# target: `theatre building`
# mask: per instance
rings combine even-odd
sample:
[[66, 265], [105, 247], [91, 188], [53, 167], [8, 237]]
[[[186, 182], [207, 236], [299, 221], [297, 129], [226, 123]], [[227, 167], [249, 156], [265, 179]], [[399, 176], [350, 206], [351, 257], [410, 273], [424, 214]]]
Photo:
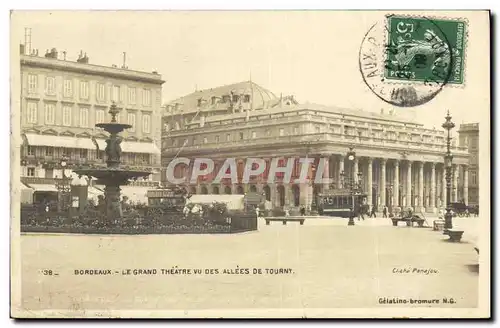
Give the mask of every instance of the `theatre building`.
[[[191, 165], [176, 165], [174, 177], [187, 176], [185, 186], [191, 193], [213, 194], [242, 194], [249, 191], [263, 192], [274, 207], [289, 207], [310, 206], [314, 195], [327, 189], [342, 188], [342, 175], [362, 173], [362, 187], [367, 196], [368, 203], [378, 206], [411, 206], [420, 211], [435, 211], [446, 202], [446, 190], [444, 170], [445, 134], [443, 130], [426, 128], [421, 124], [399, 117], [393, 113], [375, 113], [366, 111], [299, 103], [292, 97], [278, 96], [250, 81], [198, 91], [171, 102], [164, 107], [162, 138], [162, 165], [164, 170], [173, 158], [186, 157], [192, 159]], [[310, 181], [305, 183], [292, 183], [283, 180], [283, 174], [277, 173], [274, 183], [268, 183], [269, 163], [274, 157], [281, 157], [280, 166], [284, 166], [290, 157], [297, 163], [299, 158], [315, 158], [316, 162], [309, 169]], [[459, 147], [454, 138], [452, 145], [453, 156], [452, 201], [458, 201], [459, 185], [461, 194], [467, 195], [468, 189], [467, 181], [469, 154], [466, 147]], [[223, 180], [218, 184], [211, 183], [226, 158], [235, 158], [238, 163], [238, 184]], [[247, 184], [241, 183], [245, 160], [250, 157], [265, 159], [268, 164], [264, 173], [251, 179]], [[200, 177], [192, 185], [189, 180], [194, 158], [212, 158], [215, 163], [215, 173]], [[318, 158], [327, 158], [323, 173], [333, 179], [330, 184], [318, 184], [314, 182], [315, 170], [318, 166]], [[345, 156], [351, 146], [357, 154], [356, 159], [350, 162]], [[296, 164], [292, 176], [292, 181], [300, 175], [300, 165]], [[162, 179], [165, 184], [170, 184], [163, 169]]]
[[[21, 136], [20, 140], [21, 164], [22, 202], [29, 202], [57, 198], [58, 186], [62, 180], [63, 168], [68, 180], [77, 180], [71, 169], [76, 165], [105, 165], [105, 139], [107, 135], [102, 129], [94, 127], [96, 123], [110, 122], [109, 107], [114, 101], [121, 111], [118, 116], [119, 122], [131, 124], [133, 128], [123, 132], [122, 157], [124, 165], [151, 169], [155, 173], [146, 181], [135, 181], [121, 189], [131, 199], [145, 201], [145, 191], [159, 183], [160, 178], [161, 88], [163, 82], [160, 75], [155, 72], [141, 72], [130, 70], [126, 67], [92, 65], [86, 54], [81, 53], [76, 61], [66, 60], [66, 53], [58, 53], [56, 49], [39, 56], [37, 51], [27, 53], [21, 44], [20, 64], [21, 70]], [[89, 187], [89, 196], [94, 198], [103, 191], [98, 186]]]

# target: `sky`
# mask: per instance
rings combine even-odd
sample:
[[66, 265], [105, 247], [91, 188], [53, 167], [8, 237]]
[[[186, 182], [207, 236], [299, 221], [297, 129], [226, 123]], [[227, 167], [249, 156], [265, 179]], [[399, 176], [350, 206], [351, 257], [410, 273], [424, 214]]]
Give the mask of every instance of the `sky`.
[[[54, 46], [61, 52], [66, 51], [68, 60], [76, 60], [81, 49], [88, 54], [91, 63], [108, 66], [114, 64], [121, 66], [126, 51], [128, 69], [159, 72], [166, 81], [163, 85], [163, 103], [192, 92], [197, 88], [204, 89], [251, 79], [277, 95], [294, 95], [298, 101], [378, 112], [383, 110], [388, 113], [392, 106], [377, 98], [364, 83], [359, 70], [359, 51], [363, 37], [374, 22], [384, 18], [381, 12], [302, 11], [282, 12], [275, 11], [175, 12], [122, 11], [118, 12], [80, 11], [14, 12], [11, 18], [12, 46], [24, 43], [24, 27], [31, 28], [32, 48], [39, 49], [40, 56]], [[489, 53], [488, 25], [484, 15], [460, 12], [461, 17], [467, 16], [469, 28], [466, 49], [465, 86], [446, 87], [436, 98], [421, 106], [410, 108], [395, 107], [397, 114], [413, 118], [429, 127], [441, 127], [447, 110], [451, 111], [455, 123], [479, 122], [483, 119], [476, 109], [481, 109], [485, 114], [489, 106], [489, 67], [483, 53]]]

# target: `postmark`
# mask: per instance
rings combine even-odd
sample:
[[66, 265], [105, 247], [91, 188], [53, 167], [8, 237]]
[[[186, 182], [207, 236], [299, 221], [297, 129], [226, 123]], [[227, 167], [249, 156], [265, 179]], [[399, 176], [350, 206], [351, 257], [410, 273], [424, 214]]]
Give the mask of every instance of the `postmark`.
[[384, 101], [393, 105], [403, 107], [412, 107], [424, 104], [436, 97], [446, 85], [463, 85], [465, 78], [465, 47], [467, 25], [465, 20], [389, 15], [383, 21], [377, 22], [369, 29], [362, 41], [359, 56], [359, 65], [361, 74], [365, 83], [375, 95]]

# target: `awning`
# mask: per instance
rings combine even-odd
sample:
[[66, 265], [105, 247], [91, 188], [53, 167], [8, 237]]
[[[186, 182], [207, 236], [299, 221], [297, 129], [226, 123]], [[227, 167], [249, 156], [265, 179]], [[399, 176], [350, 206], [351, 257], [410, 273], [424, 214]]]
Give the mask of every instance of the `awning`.
[[43, 184], [30, 184], [30, 185], [34, 190], [36, 192], [58, 192], [58, 191], [55, 185]]
[[23, 183], [21, 181], [20, 187], [21, 185], [21, 190], [29, 190], [33, 191], [34, 190]]
[[148, 199], [147, 198], [147, 191], [153, 188], [144, 187], [128, 186], [122, 186], [120, 187], [121, 191], [121, 195], [123, 196], [127, 196], [129, 200], [129, 203], [135, 204], [140, 203], [147, 203]]
[[92, 139], [88, 138], [73, 137], [63, 136], [43, 135], [35, 134], [25, 134], [27, 141], [30, 146], [47, 146], [69, 148], [92, 149], [96, 148], [94, 143], [93, 143]]
[[[153, 143], [141, 142], [123, 141], [120, 146], [124, 153], [140, 153], [157, 154], [161, 153], [160, 149]], [[104, 139], [95, 139], [98, 145], [100, 150], [104, 150], [106, 147], [106, 143]]]

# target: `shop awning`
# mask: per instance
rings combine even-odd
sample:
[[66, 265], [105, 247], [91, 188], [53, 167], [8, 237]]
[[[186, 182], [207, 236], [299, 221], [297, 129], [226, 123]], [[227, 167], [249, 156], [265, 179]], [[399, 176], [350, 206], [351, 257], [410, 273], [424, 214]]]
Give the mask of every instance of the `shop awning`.
[[[124, 153], [140, 153], [157, 154], [161, 153], [160, 149], [153, 143], [141, 142], [123, 141], [121, 144], [121, 148]], [[95, 139], [98, 145], [100, 150], [104, 150], [106, 147], [106, 143], [104, 139]]]
[[33, 134], [25, 134], [27, 141], [30, 146], [47, 146], [68, 148], [91, 149], [96, 149], [95, 145], [91, 138], [85, 138], [62, 136], [45, 135]]
[[58, 191], [55, 185], [43, 184], [30, 184], [30, 185], [35, 192], [58, 192]]
[[120, 187], [121, 191], [121, 195], [123, 196], [127, 196], [129, 200], [130, 203], [147, 203], [148, 199], [147, 198], [147, 191], [153, 188], [149, 187], [145, 187], [127, 186], [122, 186]]

